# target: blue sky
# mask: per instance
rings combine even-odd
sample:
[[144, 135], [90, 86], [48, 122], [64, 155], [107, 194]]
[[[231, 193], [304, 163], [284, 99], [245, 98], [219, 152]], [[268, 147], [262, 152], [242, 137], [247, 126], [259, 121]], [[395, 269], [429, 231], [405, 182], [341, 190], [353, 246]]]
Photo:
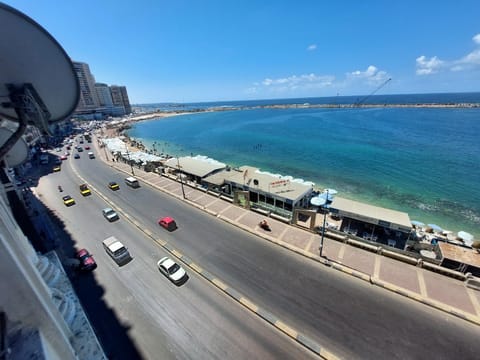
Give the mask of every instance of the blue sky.
[[68, 1], [54, 0], [20, 0], [4, 2], [34, 19], [56, 38], [73, 60], [88, 63], [97, 82], [127, 86], [131, 103], [183, 102], [358, 95], [371, 93], [390, 77], [390, 82], [379, 90], [378, 94], [389, 94], [480, 91], [480, 1], [411, 0], [395, 1], [335, 1], [205, 0], [201, 1], [125, 0]]

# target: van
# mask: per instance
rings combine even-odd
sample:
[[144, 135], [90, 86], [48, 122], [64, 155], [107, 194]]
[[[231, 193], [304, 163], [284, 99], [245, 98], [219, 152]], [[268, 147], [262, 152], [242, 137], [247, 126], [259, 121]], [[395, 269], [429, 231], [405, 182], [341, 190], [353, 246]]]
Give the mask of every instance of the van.
[[117, 239], [113, 236], [103, 240], [103, 246], [108, 255], [120, 266], [129, 262], [132, 258], [127, 248]]
[[94, 153], [92, 152], [88, 152], [88, 156], [90, 159], [94, 159], [95, 157]]
[[133, 177], [128, 177], [125, 179], [125, 183], [129, 186], [133, 188], [137, 188], [141, 186], [140, 185], [137, 179]]

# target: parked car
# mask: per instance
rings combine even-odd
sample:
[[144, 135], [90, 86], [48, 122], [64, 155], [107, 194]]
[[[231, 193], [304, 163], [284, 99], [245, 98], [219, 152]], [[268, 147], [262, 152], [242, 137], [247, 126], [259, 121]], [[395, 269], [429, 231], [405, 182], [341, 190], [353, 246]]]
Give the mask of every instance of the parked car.
[[82, 249], [76, 252], [76, 258], [80, 261], [79, 270], [82, 271], [90, 271], [94, 270], [97, 266], [97, 265], [92, 255], [86, 249]]
[[188, 278], [187, 274], [183, 268], [171, 259], [168, 257], [164, 257], [158, 261], [157, 265], [161, 273], [167, 277], [171, 281], [176, 284], [180, 284], [182, 281], [186, 281]]
[[103, 216], [110, 222], [112, 222], [119, 219], [119, 217], [117, 213], [111, 208], [104, 208], [102, 211]]

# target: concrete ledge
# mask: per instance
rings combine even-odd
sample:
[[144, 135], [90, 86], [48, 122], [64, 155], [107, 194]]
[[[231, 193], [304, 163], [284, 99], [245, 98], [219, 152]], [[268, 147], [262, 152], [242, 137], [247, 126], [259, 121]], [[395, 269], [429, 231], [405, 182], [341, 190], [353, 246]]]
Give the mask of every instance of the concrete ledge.
[[396, 252], [383, 249], [381, 251], [381, 255], [388, 257], [404, 262], [414, 265], [416, 265], [418, 264], [418, 260], [415, 258], [410, 257], [406, 255], [402, 254]]
[[344, 235], [340, 235], [335, 233], [328, 232], [328, 229], [325, 233], [325, 237], [331, 238], [331, 239], [343, 242], [347, 242], [348, 240], [348, 236]]
[[460, 272], [453, 270], [437, 265], [426, 262], [422, 262], [422, 268], [430, 270], [439, 273], [465, 281], [467, 277], [466, 276], [466, 275]]
[[361, 248], [365, 249], [369, 251], [377, 253], [379, 249], [379, 247], [372, 245], [359, 241], [351, 239], [349, 239], [347, 240], [347, 244], [348, 244]]
[[288, 224], [290, 223], [290, 220], [279, 215], [278, 215], [271, 213], [270, 216], [272, 218]]
[[466, 281], [466, 285], [467, 287], [475, 290], [480, 291], [480, 279], [476, 278], [468, 278]]

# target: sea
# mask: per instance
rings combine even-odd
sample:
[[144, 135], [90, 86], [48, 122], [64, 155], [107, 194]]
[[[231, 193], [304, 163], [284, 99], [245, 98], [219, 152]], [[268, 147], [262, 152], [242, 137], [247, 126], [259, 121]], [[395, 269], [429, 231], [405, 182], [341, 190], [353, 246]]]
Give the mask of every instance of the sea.
[[[457, 93], [451, 94], [385, 95], [363, 97], [342, 97], [243, 101], [179, 104], [145, 104], [136, 107], [143, 111], [195, 111], [193, 113], [134, 123], [127, 135], [140, 141], [150, 149], [176, 156], [203, 155], [233, 166], [250, 165], [269, 172], [314, 182], [319, 189], [327, 188], [338, 190], [338, 196], [408, 213], [411, 220], [437, 225], [452, 232], [467, 231], [480, 240], [480, 93]], [[474, 104], [474, 106], [448, 107], [368, 107], [369, 104], [393, 105], [398, 104]], [[305, 106], [326, 104], [341, 105], [363, 103], [362, 107], [336, 106], [325, 108]], [[268, 107], [274, 105], [296, 105], [284, 108]], [[202, 111], [221, 108], [225, 111]]]

